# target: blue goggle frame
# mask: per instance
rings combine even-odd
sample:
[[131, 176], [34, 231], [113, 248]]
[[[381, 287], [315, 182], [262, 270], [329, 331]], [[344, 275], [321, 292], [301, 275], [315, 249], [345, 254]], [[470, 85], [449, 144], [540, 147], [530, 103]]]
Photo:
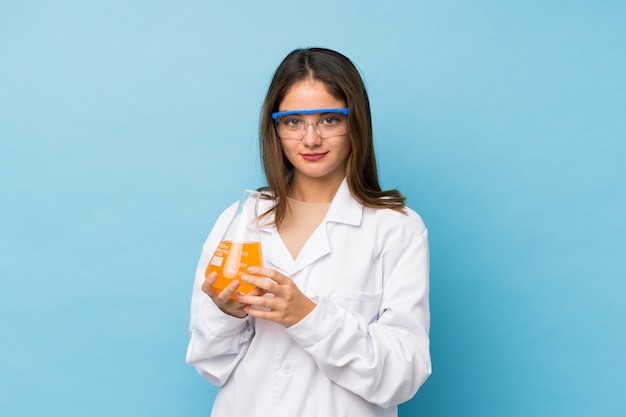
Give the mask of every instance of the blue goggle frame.
[[341, 113], [348, 116], [349, 110], [348, 108], [326, 108], [324, 109], [319, 109], [297, 110], [292, 110], [272, 113], [272, 119], [277, 119], [278, 117], [295, 114], [303, 114], [326, 113]]

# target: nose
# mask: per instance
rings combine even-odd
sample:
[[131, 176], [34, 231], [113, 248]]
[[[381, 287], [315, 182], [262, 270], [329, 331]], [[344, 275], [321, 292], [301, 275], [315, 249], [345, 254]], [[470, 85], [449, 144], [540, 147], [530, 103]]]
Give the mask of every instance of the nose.
[[[304, 129], [304, 135], [302, 139], [303, 144], [308, 147], [312, 147], [321, 144], [322, 139], [317, 129], [317, 125], [312, 121], [308, 121]], [[313, 129], [308, 130], [310, 125]]]

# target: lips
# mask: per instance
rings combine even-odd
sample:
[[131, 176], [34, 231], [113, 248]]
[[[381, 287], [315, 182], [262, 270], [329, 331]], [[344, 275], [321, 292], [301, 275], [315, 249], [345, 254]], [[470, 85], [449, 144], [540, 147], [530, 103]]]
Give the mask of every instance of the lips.
[[312, 162], [321, 160], [325, 157], [327, 153], [326, 152], [324, 153], [311, 153], [301, 154], [301, 156], [304, 160]]

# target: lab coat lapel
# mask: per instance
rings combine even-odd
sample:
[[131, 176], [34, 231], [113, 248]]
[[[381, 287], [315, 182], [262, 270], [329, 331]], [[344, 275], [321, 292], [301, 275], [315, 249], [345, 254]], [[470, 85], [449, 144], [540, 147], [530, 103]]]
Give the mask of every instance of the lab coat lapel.
[[284, 244], [275, 226], [266, 224], [273, 224], [273, 215], [264, 222], [265, 226], [261, 226], [261, 231], [264, 235], [263, 244], [263, 254], [268, 262], [288, 274], [294, 274], [331, 252], [331, 246], [328, 235], [328, 230], [332, 223], [341, 223], [356, 226], [360, 224], [363, 212], [363, 206], [353, 199], [346, 180], [344, 179], [331, 203], [327, 214], [322, 222], [309, 238], [295, 261]]
[[334, 198], [324, 219], [305, 244], [296, 260], [291, 273], [295, 273], [311, 264], [331, 252], [331, 246], [328, 235], [328, 231], [331, 223], [341, 223], [353, 225], [358, 225], [361, 221], [363, 207], [353, 199], [346, 180], [344, 179]]
[[[284, 244], [277, 229], [274, 224], [274, 215], [270, 214], [261, 221], [260, 228], [262, 243], [262, 247], [263, 257], [265, 258], [267, 267], [274, 268], [274, 267], [287, 273], [292, 270], [294, 262], [293, 258]], [[262, 213], [270, 209], [274, 200], [267, 200], [261, 202], [259, 212]]]

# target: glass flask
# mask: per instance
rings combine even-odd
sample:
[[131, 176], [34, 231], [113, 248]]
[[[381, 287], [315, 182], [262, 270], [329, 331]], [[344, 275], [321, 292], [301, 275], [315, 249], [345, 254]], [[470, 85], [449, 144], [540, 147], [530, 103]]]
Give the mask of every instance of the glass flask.
[[205, 271], [205, 276], [212, 272], [217, 272], [218, 277], [212, 287], [218, 291], [224, 290], [235, 278], [241, 283], [237, 292], [247, 293], [256, 287], [242, 281], [241, 277], [244, 273], [248, 275], [247, 270], [248, 266], [262, 266], [262, 257], [257, 210], [261, 192], [243, 189], [236, 212], [212, 257]]

